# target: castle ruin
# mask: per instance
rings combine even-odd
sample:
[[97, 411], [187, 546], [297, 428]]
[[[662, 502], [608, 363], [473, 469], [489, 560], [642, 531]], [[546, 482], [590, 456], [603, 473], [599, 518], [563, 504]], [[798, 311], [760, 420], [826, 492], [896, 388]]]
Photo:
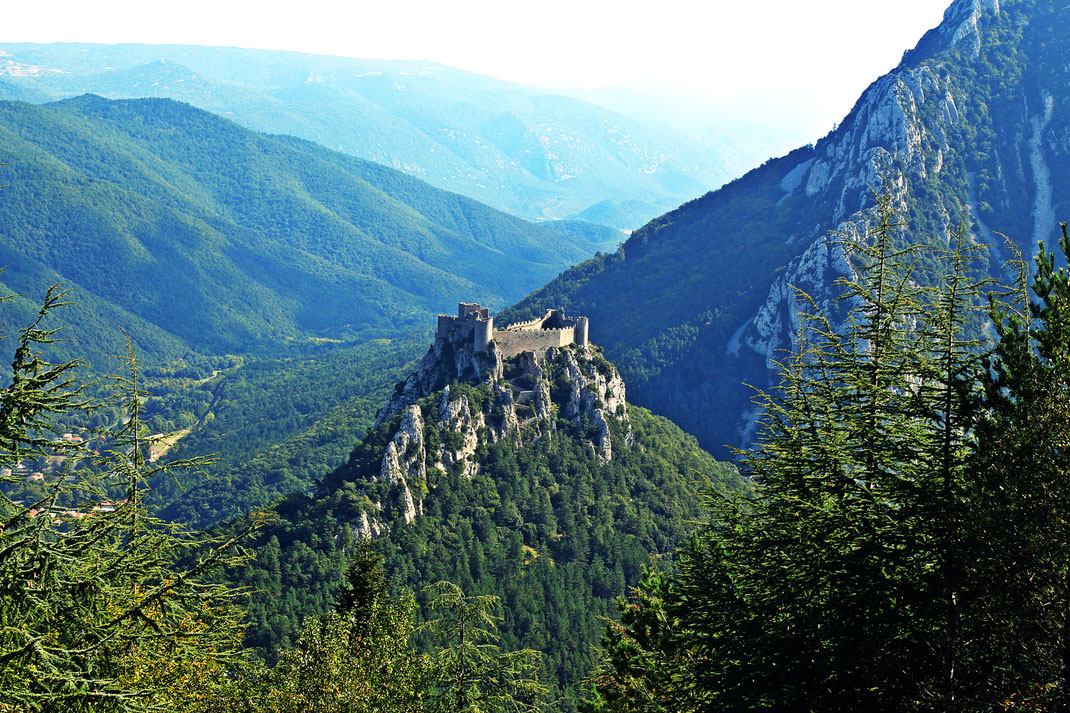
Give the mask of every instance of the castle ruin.
[[567, 317], [562, 309], [549, 309], [542, 318], [507, 326], [503, 329], [495, 329], [493, 316], [489, 315], [489, 310], [476, 303], [459, 303], [457, 316], [439, 315], [436, 339], [456, 343], [471, 334], [473, 349], [478, 352], [487, 349], [492, 340], [505, 358], [514, 357], [525, 351], [540, 354], [553, 347], [561, 347], [571, 344], [588, 345], [588, 317]]

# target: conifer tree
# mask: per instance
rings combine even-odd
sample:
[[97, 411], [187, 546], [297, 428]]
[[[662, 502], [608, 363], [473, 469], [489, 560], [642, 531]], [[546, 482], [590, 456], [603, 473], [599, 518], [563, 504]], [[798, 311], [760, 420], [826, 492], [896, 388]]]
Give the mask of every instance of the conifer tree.
[[[238, 655], [239, 615], [233, 590], [205, 582], [204, 575], [218, 565], [246, 560], [234, 537], [222, 540], [194, 538], [148, 515], [138, 495], [149, 474], [165, 474], [166, 465], [147, 470], [138, 449], [129, 447], [143, 436], [136, 409], [121, 431], [111, 440], [111, 452], [92, 471], [114, 474], [127, 483], [131, 497], [116, 506], [97, 506], [107, 495], [87, 480], [58, 479], [41, 503], [16, 503], [4, 496], [0, 505], [0, 703], [21, 711], [98, 711], [193, 710], [221, 683], [227, 663]], [[71, 446], [55, 432], [56, 419], [73, 410], [88, 407], [72, 377], [78, 363], [49, 364], [40, 350], [56, 339], [56, 331], [43, 326], [52, 312], [64, 305], [66, 293], [54, 287], [47, 295], [35, 322], [20, 332], [10, 385], [0, 394], [0, 464], [15, 469], [22, 458], [64, 453], [71, 464], [96, 458], [83, 446]], [[125, 381], [124, 398], [131, 404], [141, 397], [134, 381]], [[81, 499], [80, 511], [57, 512], [56, 503]], [[175, 566], [180, 553], [193, 563], [186, 567]]]
[[[597, 710], [646, 710], [643, 704], [625, 701], [613, 688], [644, 697], [643, 689], [689, 701], [680, 710], [912, 710], [953, 709], [961, 685], [956, 677], [964, 636], [958, 624], [960, 540], [964, 527], [958, 506], [968, 482], [963, 464], [970, 449], [976, 408], [971, 390], [979, 368], [979, 344], [970, 337], [985, 282], [972, 278], [971, 248], [960, 229], [948, 253], [926, 261], [915, 246], [896, 248], [898, 229], [890, 196], [877, 196], [876, 219], [866, 241], [840, 241], [858, 277], [840, 281], [842, 318], [833, 319], [800, 293], [806, 312], [792, 352], [782, 364], [780, 389], [760, 398], [763, 413], [758, 444], [743, 456], [744, 469], [758, 485], [753, 499], [715, 500], [710, 523], [681, 557], [675, 581], [661, 589], [661, 602], [641, 594], [636, 603], [648, 616], [664, 606], [667, 632], [647, 641], [627, 661], [661, 657], [691, 669], [664, 686], [664, 672], [638, 686], [613, 659], [596, 681]], [[641, 640], [632, 628], [609, 636], [613, 653]], [[926, 275], [921, 267], [934, 262], [943, 265], [942, 274]], [[650, 710], [666, 702], [650, 700]]]
[[418, 630], [415, 622], [416, 604], [411, 592], [395, 597], [383, 594], [374, 598], [366, 610], [339, 609], [305, 623], [297, 648], [284, 652], [275, 667], [266, 670], [254, 661], [240, 668], [228, 693], [214, 702], [208, 712], [303, 713], [310, 711], [329, 711], [333, 713], [416, 713], [426, 711], [429, 697], [424, 685], [430, 673], [428, 656], [418, 652], [412, 639]]
[[[1070, 280], [1065, 269], [1055, 267], [1055, 258], [1041, 243], [1031, 288], [1036, 298], [1031, 300], [1020, 279], [1017, 302], [993, 304], [993, 321], [1000, 338], [990, 370], [985, 375], [984, 419], [978, 430], [979, 447], [971, 467], [978, 473], [970, 501], [971, 565], [967, 572], [973, 596], [968, 599], [970, 634], [978, 643], [968, 671], [974, 705], [1000, 705], [1012, 709], [1070, 711], [1070, 520], [1070, 331]], [[1060, 244], [1063, 260], [1070, 256], [1070, 237], [1063, 223]]]
[[495, 610], [499, 603], [498, 597], [466, 595], [457, 585], [442, 581], [428, 587], [431, 597], [430, 608], [439, 615], [429, 625], [443, 640], [432, 665], [433, 674], [431, 710], [443, 713], [516, 713], [542, 710], [548, 690], [537, 680], [541, 662], [538, 652], [527, 650], [504, 652], [500, 651]]

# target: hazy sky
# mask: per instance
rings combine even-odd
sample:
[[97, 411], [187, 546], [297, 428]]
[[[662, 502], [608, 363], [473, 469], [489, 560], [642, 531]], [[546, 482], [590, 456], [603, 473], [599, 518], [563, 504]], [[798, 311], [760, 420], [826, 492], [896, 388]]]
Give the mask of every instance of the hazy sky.
[[800, 122], [822, 133], [845, 114], [868, 82], [892, 68], [925, 31], [937, 25], [951, 0], [897, 0], [894, 4], [872, 0], [643, 0], [540, 0], [526, 3], [504, 0], [359, 0], [348, 4], [319, 0], [236, 2], [229, 0], [187, 0], [178, 4], [140, 0], [45, 0], [7, 4], [3, 11], [1, 41], [58, 41], [208, 44], [291, 50], [365, 58], [429, 60], [518, 82], [554, 87], [625, 86], [683, 92], [744, 112], [794, 112]]

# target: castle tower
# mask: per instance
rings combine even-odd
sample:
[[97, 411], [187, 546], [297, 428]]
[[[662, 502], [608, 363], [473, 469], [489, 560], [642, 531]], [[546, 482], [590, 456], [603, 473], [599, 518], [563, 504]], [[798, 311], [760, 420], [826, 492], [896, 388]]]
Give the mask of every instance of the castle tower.
[[478, 314], [482, 311], [480, 303], [458, 303], [458, 318], [464, 319], [466, 317], [471, 314]]
[[489, 343], [493, 339], [494, 331], [494, 318], [488, 315], [486, 318], [482, 319], [475, 323], [473, 339], [473, 346], [475, 351], [482, 351], [488, 349]]
[[587, 346], [589, 338], [588, 336], [589, 322], [587, 317], [581, 316], [576, 319], [576, 324], [574, 330], [574, 339], [575, 343], [581, 346]]

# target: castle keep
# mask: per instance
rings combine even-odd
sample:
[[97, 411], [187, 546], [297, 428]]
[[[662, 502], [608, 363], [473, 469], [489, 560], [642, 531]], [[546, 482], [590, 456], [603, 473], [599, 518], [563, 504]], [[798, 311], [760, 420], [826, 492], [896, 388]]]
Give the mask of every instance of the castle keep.
[[542, 318], [510, 325], [502, 329], [494, 329], [494, 318], [489, 314], [489, 310], [476, 303], [459, 303], [457, 316], [439, 315], [436, 339], [456, 343], [466, 338], [470, 331], [474, 351], [486, 350], [492, 340], [506, 359], [527, 351], [540, 354], [552, 347], [561, 347], [571, 344], [587, 345], [588, 341], [588, 317], [566, 317], [562, 309], [548, 310]]

